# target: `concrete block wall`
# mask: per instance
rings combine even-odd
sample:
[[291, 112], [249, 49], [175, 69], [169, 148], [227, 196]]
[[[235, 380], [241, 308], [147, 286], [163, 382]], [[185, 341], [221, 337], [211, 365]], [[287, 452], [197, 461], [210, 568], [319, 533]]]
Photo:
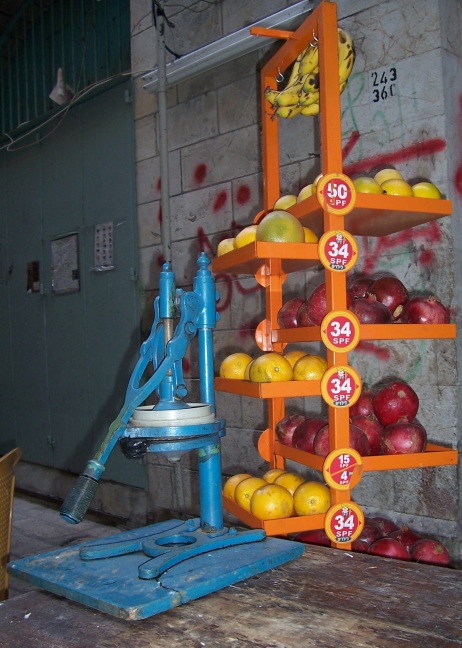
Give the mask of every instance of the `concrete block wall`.
[[[459, 215], [462, 187], [460, 178], [462, 105], [460, 25], [462, 9], [458, 0], [421, 0], [418, 7], [398, 0], [338, 0], [339, 24], [353, 35], [357, 52], [355, 67], [342, 98], [342, 130], [345, 172], [351, 175], [370, 175], [376, 166], [396, 166], [408, 180], [423, 178], [433, 180], [454, 203], [454, 216], [388, 237], [359, 239], [360, 259], [356, 269], [372, 273], [391, 270], [412, 291], [431, 292], [452, 308], [454, 322], [460, 324], [462, 232]], [[218, 241], [251, 223], [262, 206], [259, 67], [276, 45], [269, 43], [264, 49], [170, 88], [168, 94], [169, 156], [172, 249], [178, 286], [190, 287], [199, 251], [214, 255]], [[349, 358], [366, 384], [372, 385], [387, 376], [396, 375], [410, 383], [420, 397], [419, 419], [427, 428], [430, 440], [455, 447], [460, 445], [458, 360], [460, 356], [460, 341], [364, 342]], [[420, 531], [442, 537], [458, 557], [461, 520], [459, 471], [458, 467], [368, 473], [354, 490], [354, 497], [367, 513], [387, 515]], [[156, 95], [146, 91], [135, 73], [135, 118], [141, 293], [144, 331], [149, 331], [162, 256], [160, 233], [160, 198]], [[166, 31], [166, 43], [174, 52], [187, 53], [293, 3], [225, 0], [194, 14], [195, 3], [184, 3], [185, 9], [166, 7], [167, 16], [176, 27]], [[216, 276], [221, 318], [215, 336], [216, 371], [224, 356], [240, 348], [258, 356], [253, 330], [264, 315], [264, 297], [253, 277]], [[227, 434], [223, 442], [223, 474], [243, 471], [259, 474], [267, 468], [256, 449], [257, 438], [266, 425], [266, 403], [227, 394], [217, 394], [217, 410], [227, 421]], [[173, 466], [162, 456], [150, 455], [148, 507], [154, 519], [165, 510], [198, 512], [196, 459], [192, 453]], [[296, 193], [316, 176], [320, 169], [318, 120], [299, 118], [281, 123], [281, 193]], [[132, 69], [150, 71], [156, 64], [156, 35], [149, 0], [132, 0]], [[324, 279], [321, 270], [291, 275], [285, 285], [285, 297], [306, 296]], [[323, 411], [322, 399], [289, 399], [286, 410], [315, 414]], [[185, 364], [192, 402], [198, 395], [196, 350], [193, 345]], [[307, 353], [322, 351], [318, 345], [306, 344]], [[310, 470], [288, 465], [309, 477]]]

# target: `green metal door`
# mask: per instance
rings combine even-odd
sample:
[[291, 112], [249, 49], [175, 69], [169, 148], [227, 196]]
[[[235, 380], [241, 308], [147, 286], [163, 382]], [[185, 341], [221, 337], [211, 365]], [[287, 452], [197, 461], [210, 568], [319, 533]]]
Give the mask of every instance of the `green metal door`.
[[[0, 192], [2, 249], [1, 315], [2, 337], [0, 348], [9, 359], [2, 374], [0, 410], [10, 423], [8, 433], [0, 432], [0, 450], [14, 438], [22, 448], [25, 460], [79, 473], [104, 436], [123, 403], [127, 382], [139, 351], [139, 319], [137, 275], [137, 241], [134, 190], [134, 151], [133, 120], [128, 81], [73, 107], [59, 127], [47, 138], [41, 131], [39, 144], [15, 153], [2, 152]], [[140, 462], [127, 460], [116, 447], [109, 460], [105, 477], [139, 486], [145, 486], [145, 468]], [[34, 261], [39, 264], [39, 282], [26, 282], [27, 270]]]

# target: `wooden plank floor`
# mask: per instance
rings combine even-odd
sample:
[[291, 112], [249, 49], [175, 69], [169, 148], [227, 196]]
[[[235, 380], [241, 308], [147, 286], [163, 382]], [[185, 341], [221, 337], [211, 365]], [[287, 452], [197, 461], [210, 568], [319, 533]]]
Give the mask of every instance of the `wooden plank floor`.
[[401, 648], [443, 648], [462, 645], [462, 571], [409, 563], [321, 547], [307, 546], [304, 555], [299, 559], [190, 603], [142, 621], [128, 622], [112, 617], [42, 591], [32, 591], [0, 604], [0, 646], [7, 648], [110, 648], [202, 648], [299, 648], [309, 646], [320, 648]]

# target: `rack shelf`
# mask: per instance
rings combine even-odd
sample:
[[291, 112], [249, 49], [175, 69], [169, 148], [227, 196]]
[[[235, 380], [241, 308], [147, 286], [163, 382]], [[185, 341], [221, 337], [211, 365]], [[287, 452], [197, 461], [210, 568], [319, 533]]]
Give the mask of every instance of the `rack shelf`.
[[[456, 336], [456, 324], [396, 324], [361, 324], [359, 328], [360, 340], [391, 340], [414, 339], [454, 339]], [[272, 329], [271, 334], [272, 342], [294, 343], [296, 342], [321, 341], [321, 327], [299, 327], [301, 328], [281, 329]]]
[[[364, 472], [391, 470], [449, 465], [457, 465], [458, 459], [458, 454], [457, 450], [434, 444], [428, 444], [425, 452], [399, 455], [378, 455], [366, 457], [362, 457], [362, 466]], [[274, 445], [274, 453], [298, 463], [321, 471], [325, 458], [287, 446], [286, 446], [275, 440]], [[262, 439], [261, 445], [265, 443], [265, 439]]]
[[[357, 193], [353, 211], [343, 217], [343, 224], [338, 228], [345, 229], [353, 235], [362, 236], [378, 237], [396, 233], [452, 214], [452, 204], [451, 200]], [[323, 223], [324, 213], [315, 194], [307, 199], [295, 205], [288, 210], [301, 221], [303, 225], [308, 227], [319, 235], [323, 232]]]
[[244, 380], [235, 380], [216, 377], [214, 383], [215, 389], [218, 391], [256, 398], [267, 399], [282, 397], [291, 397], [318, 396], [321, 394], [320, 381], [290, 381], [266, 383], [255, 383]]
[[[351, 183], [343, 174], [341, 108], [338, 84], [338, 39], [337, 8], [334, 2], [321, 1], [296, 32], [280, 32], [280, 39], [286, 41], [261, 70], [263, 188], [264, 208], [253, 219], [257, 224], [273, 207], [280, 194], [279, 120], [268, 114], [265, 103], [265, 88], [277, 89], [277, 79], [315, 37], [318, 44], [319, 64], [321, 171], [329, 183], [333, 179]], [[288, 343], [322, 342], [321, 326], [281, 329], [277, 325], [278, 312], [282, 306], [283, 284], [288, 273], [313, 268], [321, 264], [318, 244], [295, 244], [255, 242], [214, 259], [211, 266], [214, 273], [254, 274], [257, 281], [265, 291], [266, 313], [255, 334], [257, 345], [264, 351], [282, 352]], [[450, 200], [356, 193], [351, 189], [351, 210], [328, 208], [326, 200], [321, 206], [317, 193], [287, 210], [320, 237], [327, 232], [342, 230], [353, 236], [383, 237], [449, 216], [453, 210]], [[252, 383], [248, 381], [215, 378], [215, 390], [267, 400], [268, 428], [259, 436], [258, 451], [271, 468], [284, 468], [287, 459], [323, 473], [325, 458], [281, 444], [276, 435], [276, 426], [285, 414], [285, 399], [325, 395], [321, 390], [321, 381], [293, 381], [273, 383]], [[250, 527], [265, 529], [267, 535], [284, 535], [306, 530], [328, 527], [330, 513], [351, 502], [351, 481], [341, 486], [330, 482], [331, 508], [326, 514], [261, 521], [227, 498], [223, 498], [224, 507]], [[393, 470], [458, 464], [458, 450], [429, 442], [423, 453], [361, 457], [361, 472]], [[456, 329], [455, 324], [429, 325], [397, 324], [375, 325], [359, 324], [359, 340], [404, 340], [455, 339]], [[342, 407], [333, 400], [328, 400], [330, 456], [346, 451], [349, 437], [349, 407]], [[346, 272], [336, 267], [324, 267], [328, 313], [346, 309]], [[343, 370], [348, 363], [348, 353], [328, 347], [327, 352], [328, 372]], [[342, 548], [350, 549], [351, 544], [342, 540]], [[258, 36], [266, 35], [263, 29], [259, 29]], [[330, 527], [331, 537], [339, 538]]]

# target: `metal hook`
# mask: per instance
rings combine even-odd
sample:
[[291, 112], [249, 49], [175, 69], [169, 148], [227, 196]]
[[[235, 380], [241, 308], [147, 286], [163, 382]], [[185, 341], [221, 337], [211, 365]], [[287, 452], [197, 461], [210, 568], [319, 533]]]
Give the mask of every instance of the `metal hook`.
[[279, 68], [278, 69], [278, 77], [277, 75], [276, 80], [278, 83], [282, 83], [280, 82], [284, 81], [284, 76], [281, 72]]
[[319, 41], [315, 33], [314, 28], [312, 34], [314, 42], [313, 44], [310, 40], [310, 46], [312, 47], [316, 47]]

